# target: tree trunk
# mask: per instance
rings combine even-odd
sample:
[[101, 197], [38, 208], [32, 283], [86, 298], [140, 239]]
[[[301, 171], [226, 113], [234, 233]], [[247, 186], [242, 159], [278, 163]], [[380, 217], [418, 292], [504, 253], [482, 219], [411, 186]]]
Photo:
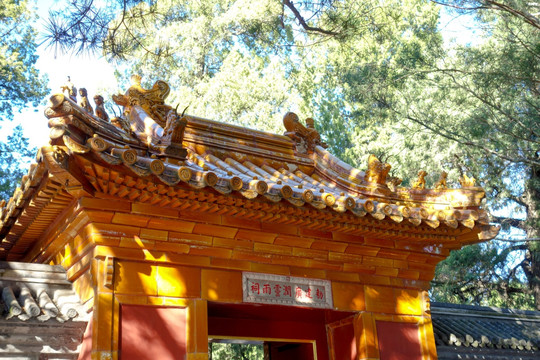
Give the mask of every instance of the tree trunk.
[[526, 206], [527, 215], [525, 227], [527, 238], [534, 239], [526, 243], [528, 248], [525, 260], [522, 267], [527, 278], [535, 300], [535, 308], [540, 311], [540, 241], [537, 240], [540, 238], [540, 167], [532, 167], [530, 170], [530, 178], [526, 181], [523, 197]]

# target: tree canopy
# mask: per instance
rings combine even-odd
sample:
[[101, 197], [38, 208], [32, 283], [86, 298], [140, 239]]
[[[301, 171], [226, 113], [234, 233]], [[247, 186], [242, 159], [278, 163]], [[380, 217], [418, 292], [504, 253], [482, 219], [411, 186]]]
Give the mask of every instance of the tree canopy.
[[[5, 122], [13, 120], [13, 113], [29, 103], [36, 106], [46, 94], [45, 79], [41, 77], [35, 66], [37, 60], [35, 39], [36, 31], [32, 26], [35, 16], [27, 1], [5, 0], [0, 6], [0, 125], [3, 129]], [[14, 190], [24, 172], [23, 167], [28, 165], [31, 158], [35, 153], [34, 149], [29, 149], [28, 141], [23, 136], [21, 127], [17, 127], [13, 133], [9, 135], [5, 142], [0, 143], [0, 199], [7, 200]]]
[[[320, 1], [262, 0], [255, 3], [243, 0], [210, 0], [191, 2], [171, 0], [109, 0], [105, 8], [95, 8], [91, 1], [74, 2], [62, 13], [53, 14], [49, 23], [51, 42], [76, 50], [97, 48], [121, 65], [120, 78], [136, 71], [149, 81], [156, 78], [168, 80], [176, 91], [171, 97], [198, 115], [266, 130], [279, 131], [280, 115], [290, 110], [316, 118], [316, 126], [334, 153], [362, 169], [368, 154], [372, 153], [393, 165], [392, 176], [413, 180], [419, 169], [429, 171], [428, 182], [433, 182], [443, 170], [449, 173], [449, 182], [455, 182], [461, 174], [474, 175], [486, 190], [491, 208], [516, 216], [492, 217], [506, 230], [513, 227], [523, 232], [527, 240], [474, 246], [455, 253], [439, 267], [434, 284], [433, 297], [452, 301], [509, 306], [534, 306], [540, 310], [540, 163], [538, 147], [540, 73], [539, 4], [513, 1], [459, 0], [441, 1], [448, 11], [473, 14], [480, 31], [476, 42], [464, 45], [444, 43], [439, 24], [441, 7], [435, 2], [417, 0], [399, 1]], [[465, 267], [486, 286], [478, 286], [463, 272]], [[441, 289], [456, 296], [441, 296]]]

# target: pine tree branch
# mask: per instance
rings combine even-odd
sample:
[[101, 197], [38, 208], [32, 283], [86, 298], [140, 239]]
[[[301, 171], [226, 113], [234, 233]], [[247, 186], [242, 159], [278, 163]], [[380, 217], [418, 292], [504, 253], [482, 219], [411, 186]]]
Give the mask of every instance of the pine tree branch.
[[521, 162], [522, 163], [536, 166], [540, 166], [540, 161], [524, 157], [519, 158], [493, 150], [477, 142], [471, 141], [472, 140], [463, 139], [456, 134], [451, 133], [445, 130], [441, 130], [441, 128], [437, 128], [419, 119], [408, 114], [404, 116], [410, 120], [418, 124], [423, 126], [432, 131], [432, 132], [450, 140], [454, 141], [462, 145], [475, 147], [476, 148], [482, 150], [487, 153], [495, 156], [503, 160], [515, 163]]
[[[540, 143], [534, 140], [534, 138], [538, 138], [538, 134], [535, 134], [529, 126], [521, 121], [517, 118], [503, 109], [500, 105], [493, 102], [488, 101], [488, 99], [483, 96], [480, 96], [477, 91], [475, 91], [467, 86], [460, 83], [453, 75], [453, 73], [471, 74], [463, 70], [458, 69], [438, 69], [436, 70], [448, 74], [458, 88], [461, 88], [486, 105], [490, 111], [495, 110], [501, 114], [507, 119], [517, 124], [525, 131], [531, 131], [534, 136], [533, 138], [530, 137], [525, 138], [520, 135], [520, 133], [514, 133], [506, 131], [501, 124], [497, 129], [501, 132], [513, 137], [522, 139], [522, 140], [535, 143]], [[488, 125], [490, 125], [487, 121], [483, 121]], [[523, 81], [526, 79], [518, 79]], [[496, 118], [495, 114], [492, 115]]]
[[538, 18], [527, 12], [519, 10], [506, 4], [501, 3], [496, 1], [485, 0], [486, 5], [487, 4], [486, 8], [502, 11], [506, 12], [515, 16], [516, 17], [520, 18], [525, 22], [540, 30], [540, 23]]
[[490, 218], [491, 221], [496, 222], [504, 226], [506, 225], [523, 230], [525, 230], [524, 226], [525, 222], [524, 220], [501, 216], [493, 216], [493, 214]]
[[460, 10], [469, 11], [475, 11], [483, 9], [489, 9], [498, 11], [502, 11], [512, 15], [515, 17], [520, 18], [525, 22], [534, 27], [540, 29], [540, 22], [538, 18], [531, 14], [525, 11], [519, 10], [514, 7], [495, 1], [489, 0], [477, 1], [473, 1], [481, 4], [477, 6], [464, 6], [453, 4], [446, 2], [431, 0], [433, 2], [440, 5]]
[[292, 12], [300, 24], [306, 31], [311, 32], [321, 33], [322, 34], [332, 36], [337, 36], [340, 34], [339, 33], [329, 30], [324, 29], [317, 27], [313, 27], [307, 24], [306, 20], [303, 17], [293, 3], [289, 0], [283, 0], [283, 4], [289, 8]]

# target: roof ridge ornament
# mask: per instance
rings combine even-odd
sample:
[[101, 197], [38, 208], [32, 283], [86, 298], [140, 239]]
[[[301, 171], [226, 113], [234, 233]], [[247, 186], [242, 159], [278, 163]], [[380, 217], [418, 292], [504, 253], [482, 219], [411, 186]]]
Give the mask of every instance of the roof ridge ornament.
[[382, 163], [375, 155], [371, 154], [368, 159], [368, 168], [363, 179], [367, 182], [375, 183], [383, 185], [386, 185], [386, 179], [389, 172], [391, 168], [391, 165], [386, 163]]
[[287, 112], [282, 120], [287, 131], [284, 134], [292, 139], [295, 143], [297, 152], [305, 154], [313, 152], [316, 146], [320, 146], [324, 148], [328, 148], [328, 145], [322, 141], [319, 132], [314, 127], [314, 119], [310, 118], [306, 118], [306, 126], [300, 123], [298, 115], [292, 112]]
[[475, 187], [476, 179], [473, 177], [468, 177], [466, 173], [463, 173], [459, 180], [460, 183], [462, 188], [466, 188]]
[[169, 105], [165, 104], [165, 100], [168, 96], [170, 92], [170, 87], [168, 83], [162, 80], [157, 80], [150, 89], [144, 89], [141, 85], [141, 76], [137, 75], [131, 75], [132, 84], [131, 85], [124, 95], [120, 94], [111, 96], [116, 104], [124, 107], [128, 107], [136, 105], [140, 106], [155, 122], [163, 128], [165, 128], [167, 121], [167, 116], [173, 108]]
[[[182, 147], [182, 143], [187, 120], [184, 114], [185, 110], [180, 114], [177, 113], [178, 105], [174, 108], [164, 102], [170, 92], [170, 87], [165, 81], [159, 80], [155, 82], [151, 89], [144, 89], [141, 85], [141, 77], [138, 75], [131, 76], [132, 84], [125, 94], [113, 95], [113, 101], [117, 104], [124, 107], [124, 115], [129, 122], [133, 134], [141, 141], [148, 146], [149, 151], [158, 155], [184, 160], [188, 151]], [[119, 119], [117, 126], [125, 129], [127, 124], [122, 124]]]
[[442, 190], [447, 189], [447, 178], [448, 174], [446, 171], [442, 171], [440, 175], [440, 176], [439, 180], [435, 183], [434, 188], [434, 189], [438, 190]]
[[427, 172], [423, 170], [420, 170], [418, 173], [418, 177], [416, 181], [413, 184], [412, 188], [415, 189], [425, 189], [425, 183], [426, 185], [425, 177], [427, 174]]

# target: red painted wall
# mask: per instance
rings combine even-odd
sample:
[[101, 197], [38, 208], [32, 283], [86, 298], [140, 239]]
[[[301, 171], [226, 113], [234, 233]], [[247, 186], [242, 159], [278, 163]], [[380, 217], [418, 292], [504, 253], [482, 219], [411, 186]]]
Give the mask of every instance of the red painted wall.
[[384, 321], [377, 321], [376, 323], [378, 340], [379, 342], [380, 360], [422, 360], [422, 353], [421, 349], [418, 325], [413, 323], [400, 323]]
[[357, 356], [356, 342], [354, 334], [354, 327], [352, 322], [336, 327], [332, 331], [332, 339], [334, 346], [335, 355], [335, 359], [344, 360], [355, 360]]
[[124, 305], [121, 308], [120, 358], [123, 360], [181, 360], [186, 359], [187, 354], [186, 347], [186, 315], [187, 313], [185, 308], [167, 308], [146, 306]]

